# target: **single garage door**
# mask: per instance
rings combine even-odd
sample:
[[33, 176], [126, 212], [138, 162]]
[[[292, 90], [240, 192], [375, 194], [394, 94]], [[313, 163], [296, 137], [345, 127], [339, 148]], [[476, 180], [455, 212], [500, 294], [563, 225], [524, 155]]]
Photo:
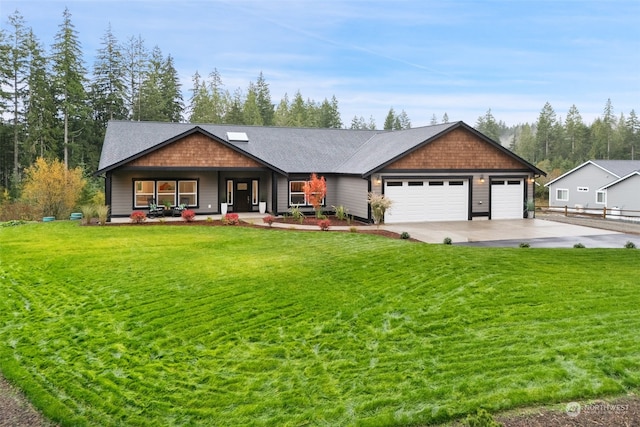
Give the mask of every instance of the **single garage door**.
[[491, 185], [491, 219], [519, 219], [523, 218], [524, 199], [524, 184], [523, 179], [515, 179], [513, 180], [505, 179], [503, 180], [492, 180]]
[[414, 180], [391, 180], [385, 181], [385, 196], [393, 201], [392, 207], [385, 215], [385, 223], [436, 221], [468, 220], [469, 198], [469, 185], [468, 180], [416, 179]]

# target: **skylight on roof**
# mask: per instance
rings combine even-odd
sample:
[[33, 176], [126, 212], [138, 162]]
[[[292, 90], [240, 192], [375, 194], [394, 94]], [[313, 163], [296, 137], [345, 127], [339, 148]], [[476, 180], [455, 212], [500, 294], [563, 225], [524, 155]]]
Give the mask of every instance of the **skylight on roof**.
[[248, 135], [244, 132], [227, 132], [227, 139], [228, 141], [241, 142], [248, 142], [249, 140]]

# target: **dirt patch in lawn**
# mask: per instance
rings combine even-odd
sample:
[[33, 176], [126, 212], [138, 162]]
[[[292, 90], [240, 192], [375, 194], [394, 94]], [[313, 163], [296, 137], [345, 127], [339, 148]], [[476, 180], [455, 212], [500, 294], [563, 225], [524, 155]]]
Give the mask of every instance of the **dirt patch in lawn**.
[[48, 420], [32, 406], [22, 393], [0, 375], [0, 427], [49, 427], [57, 425]]

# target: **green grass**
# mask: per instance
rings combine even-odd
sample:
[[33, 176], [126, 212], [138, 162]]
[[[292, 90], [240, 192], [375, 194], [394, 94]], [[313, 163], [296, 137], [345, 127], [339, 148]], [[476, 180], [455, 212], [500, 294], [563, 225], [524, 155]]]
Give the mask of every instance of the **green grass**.
[[623, 393], [640, 387], [640, 298], [638, 272], [640, 250], [498, 249], [419, 244], [354, 233], [314, 233], [227, 227], [176, 227], [170, 226], [82, 227], [68, 221], [0, 228], [0, 371], [21, 388], [46, 415], [64, 425], [270, 425], [414, 425], [446, 421], [485, 408], [491, 411]]

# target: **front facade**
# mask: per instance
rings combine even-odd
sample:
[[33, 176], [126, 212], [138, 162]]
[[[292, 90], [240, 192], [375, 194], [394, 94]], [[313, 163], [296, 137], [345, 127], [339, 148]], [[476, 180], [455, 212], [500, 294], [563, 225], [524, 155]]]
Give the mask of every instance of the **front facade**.
[[638, 182], [634, 177], [634, 172], [640, 171], [640, 161], [626, 160], [589, 160], [546, 184], [549, 189], [549, 207], [565, 207], [581, 209], [601, 209], [608, 208], [629, 209], [640, 208], [637, 195], [640, 190]]
[[169, 207], [183, 205], [201, 215], [220, 214], [224, 202], [229, 212], [258, 212], [262, 204], [269, 213], [283, 214], [295, 205], [304, 210], [312, 210], [301, 189], [313, 171], [326, 178], [327, 192], [323, 205], [328, 212], [335, 206], [344, 206], [354, 217], [370, 221], [371, 215], [367, 200], [368, 192], [382, 193], [394, 201], [385, 218], [386, 223], [426, 221], [517, 218], [523, 218], [526, 202], [533, 200], [533, 180], [543, 172], [462, 122], [396, 131], [366, 131], [339, 129], [312, 129], [113, 121], [109, 123], [97, 174], [104, 177], [106, 202], [111, 208], [111, 217], [128, 217], [132, 211], [148, 209], [151, 202]]

